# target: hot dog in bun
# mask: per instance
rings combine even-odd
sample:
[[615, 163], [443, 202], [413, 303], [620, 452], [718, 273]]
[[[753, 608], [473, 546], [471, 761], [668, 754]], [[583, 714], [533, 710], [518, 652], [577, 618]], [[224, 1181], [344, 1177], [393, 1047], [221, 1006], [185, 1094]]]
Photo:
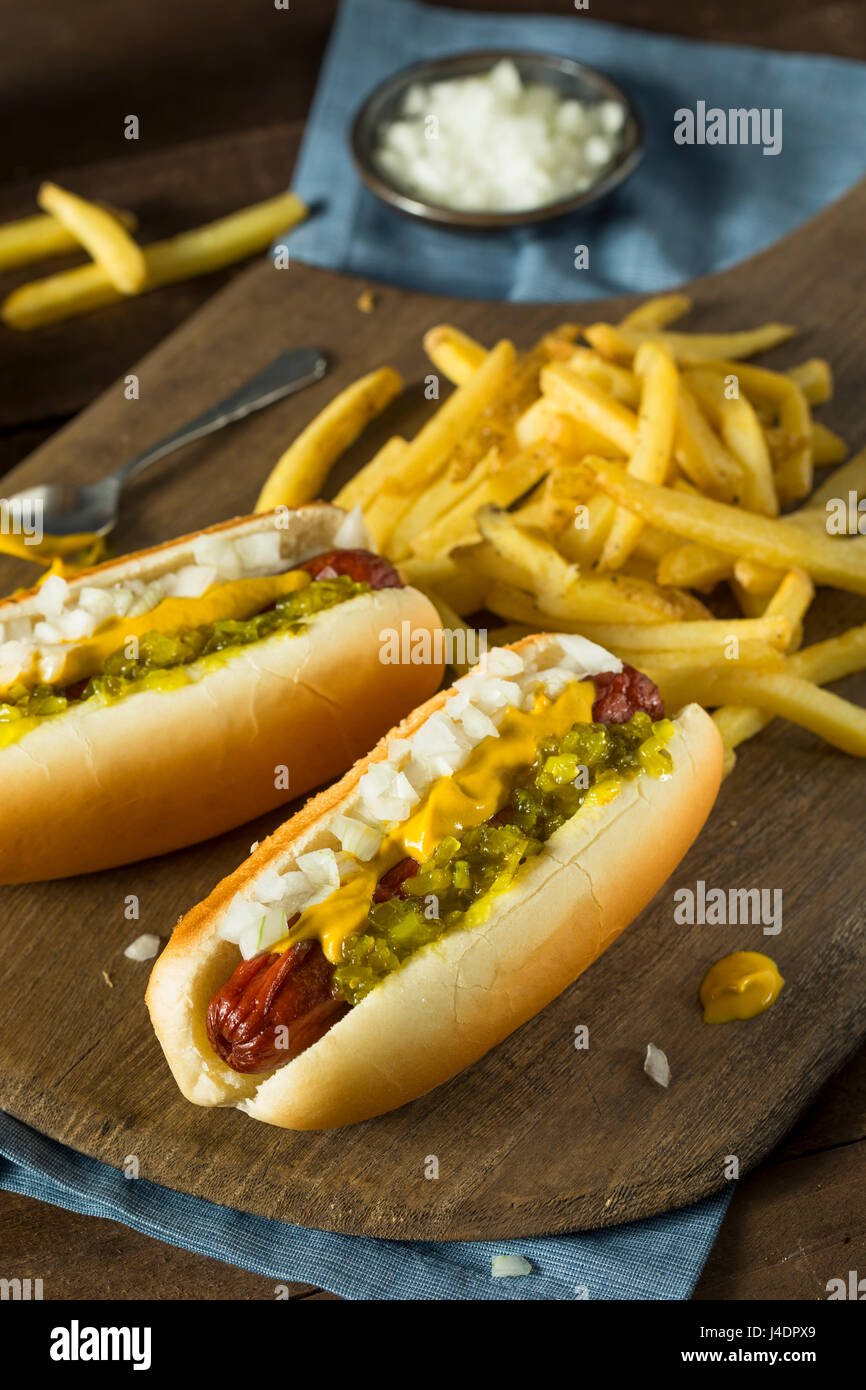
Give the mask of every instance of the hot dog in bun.
[[405, 586], [391, 564], [373, 553], [359, 516], [319, 503], [236, 520], [106, 564], [67, 581], [53, 574], [34, 590], [0, 602], [0, 883], [31, 881], [86, 872], [159, 854], [218, 834], [295, 797], [343, 771], [390, 725], [439, 686], [442, 661], [391, 663], [382, 660], [382, 634], [406, 623], [432, 635], [441, 631], [437, 614], [425, 596]]
[[647, 678], [581, 637], [545, 633], [490, 652], [468, 675], [415, 711], [333, 787], [313, 798], [180, 922], [151, 976], [146, 999], [159, 1040], [184, 1096], [200, 1105], [234, 1105], [257, 1119], [289, 1128], [314, 1130], [361, 1121], [406, 1103], [454, 1076], [544, 1007], [599, 956], [663, 884], [699, 831], [718, 792], [722, 763], [721, 739], [710, 717], [693, 704], [668, 721], [657, 689]]

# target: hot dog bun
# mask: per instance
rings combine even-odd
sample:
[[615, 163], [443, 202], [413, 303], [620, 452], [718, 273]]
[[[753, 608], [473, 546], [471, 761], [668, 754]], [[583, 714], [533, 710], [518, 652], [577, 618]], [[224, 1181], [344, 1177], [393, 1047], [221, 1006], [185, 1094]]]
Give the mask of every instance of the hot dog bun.
[[[211, 837], [258, 815], [340, 773], [389, 725], [439, 684], [442, 664], [383, 664], [380, 633], [408, 621], [414, 630], [439, 631], [439, 619], [428, 600], [412, 588], [386, 588], [362, 595], [315, 615], [298, 635], [277, 634], [226, 654], [223, 660], [174, 689], [139, 691], [102, 707], [85, 702], [45, 721], [0, 751], [0, 883], [33, 881], [87, 872], [163, 853]], [[192, 562], [194, 535], [104, 565], [69, 581], [70, 593], [138, 578], [148, 582]], [[315, 503], [290, 513], [280, 534], [283, 560], [292, 563], [333, 547], [345, 514], [338, 508]], [[272, 514], [229, 521], [206, 532], [238, 539], [275, 529]], [[38, 589], [0, 604], [0, 622], [38, 612]], [[278, 767], [288, 767], [289, 787], [277, 786]]]
[[[269, 865], [326, 842], [328, 819], [354, 804], [360, 779], [372, 764], [385, 758], [390, 737], [409, 738], [450, 696], [445, 690], [415, 712], [336, 785], [314, 798], [180, 922], [152, 974], [146, 997], [154, 1027], [177, 1082], [187, 1099], [202, 1105], [235, 1105], [251, 1116], [279, 1126], [301, 1130], [334, 1127], [364, 1120], [409, 1102], [457, 1074], [544, 1007], [596, 960], [663, 884], [698, 833], [716, 797], [721, 777], [723, 747], [713, 721], [699, 706], [687, 706], [677, 718], [671, 743], [674, 773], [664, 781], [644, 776], [625, 783], [617, 798], [602, 807], [585, 806], [549, 840], [539, 856], [524, 863], [510, 889], [498, 897], [481, 927], [454, 931], [412, 956], [308, 1050], [281, 1068], [265, 1074], [239, 1075], [216, 1057], [206, 1035], [205, 1020], [209, 999], [238, 963], [237, 947], [219, 937], [218, 926], [234, 896]], [[558, 640], [548, 635], [523, 639], [513, 649], [522, 651]]]

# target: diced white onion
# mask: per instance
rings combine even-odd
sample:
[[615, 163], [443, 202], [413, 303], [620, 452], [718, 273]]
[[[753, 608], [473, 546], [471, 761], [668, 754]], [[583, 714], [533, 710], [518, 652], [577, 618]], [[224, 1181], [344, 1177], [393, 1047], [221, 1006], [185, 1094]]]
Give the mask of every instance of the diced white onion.
[[509, 677], [520, 674], [524, 668], [523, 658], [517, 653], [505, 648], [493, 648], [486, 653], [485, 668], [493, 676]]
[[190, 565], [183, 567], [174, 574], [166, 577], [166, 589], [170, 596], [180, 598], [193, 598], [200, 597], [216, 582], [218, 575], [216, 566]]
[[193, 543], [193, 555], [197, 565], [216, 567], [220, 580], [227, 582], [240, 578], [242, 570], [241, 561], [234, 543], [217, 533], [198, 536]]
[[334, 536], [334, 548], [358, 548], [370, 550], [375, 552], [375, 545], [365, 524], [360, 506], [356, 506], [349, 511], [341, 522]]
[[556, 640], [565, 658], [565, 664], [580, 678], [597, 674], [604, 671], [621, 672], [622, 662], [602, 647], [578, 635], [566, 634], [556, 634]]
[[666, 1054], [650, 1042], [647, 1049], [644, 1065], [644, 1071], [651, 1079], [664, 1088], [668, 1088], [671, 1078], [671, 1070]]
[[140, 962], [152, 959], [159, 953], [160, 939], [156, 934], [145, 933], [140, 935], [129, 944], [124, 950], [124, 956], [132, 960]]
[[238, 895], [232, 901], [217, 930], [217, 935], [227, 941], [238, 944], [244, 932], [252, 926], [257, 926], [265, 909], [258, 902], [251, 902]]
[[479, 689], [475, 701], [485, 713], [492, 714], [510, 706], [519, 707], [521, 702], [523, 693], [519, 683], [494, 677], [486, 680]]
[[121, 585], [111, 588], [110, 592], [114, 608], [115, 616], [120, 617], [126, 616], [134, 600], [135, 596], [134, 592], [130, 586]]
[[334, 851], [329, 849], [321, 849], [301, 855], [297, 858], [297, 867], [308, 879], [315, 888], [326, 887], [333, 889], [339, 886], [339, 873], [335, 858]]
[[134, 599], [128, 611], [128, 616], [132, 617], [141, 616], [153, 610], [165, 597], [165, 590], [162, 582], [154, 581], [145, 585], [140, 595]]
[[60, 644], [63, 640], [63, 635], [58, 626], [54, 623], [46, 621], [37, 621], [34, 630], [34, 638], [37, 643], [50, 645], [55, 644]]
[[532, 1267], [529, 1261], [524, 1257], [515, 1255], [500, 1255], [492, 1257], [491, 1272], [493, 1278], [523, 1276], [532, 1273]]
[[244, 959], [248, 959], [276, 943], [287, 933], [287, 919], [284, 910], [278, 906], [272, 906], [267, 908], [259, 907], [259, 920], [250, 924], [241, 934], [238, 944]]
[[363, 862], [369, 862], [377, 852], [382, 840], [382, 834], [359, 819], [338, 814], [333, 819], [329, 827], [340, 843], [344, 851], [354, 856]]
[[68, 596], [68, 582], [58, 575], [50, 575], [39, 588], [38, 601], [39, 608], [47, 618], [58, 616], [62, 610]]
[[282, 903], [285, 892], [285, 885], [283, 876], [273, 867], [268, 867], [258, 876], [253, 885], [253, 896], [257, 902], [264, 904]]
[[7, 641], [13, 641], [23, 643], [32, 640], [32, 623], [30, 617], [12, 617], [5, 622], [5, 636]]
[[100, 623], [106, 622], [115, 616], [115, 607], [114, 598], [110, 590], [93, 586], [86, 586], [77, 594], [77, 603], [79, 608], [90, 614]]
[[274, 529], [239, 538], [233, 543], [245, 574], [250, 574], [254, 571], [261, 574], [276, 573], [281, 567], [281, 535]]
[[76, 608], [60, 614], [56, 620], [56, 625], [65, 640], [70, 641], [79, 641], [92, 635], [95, 631], [98, 624], [97, 618], [92, 614], [80, 608]]

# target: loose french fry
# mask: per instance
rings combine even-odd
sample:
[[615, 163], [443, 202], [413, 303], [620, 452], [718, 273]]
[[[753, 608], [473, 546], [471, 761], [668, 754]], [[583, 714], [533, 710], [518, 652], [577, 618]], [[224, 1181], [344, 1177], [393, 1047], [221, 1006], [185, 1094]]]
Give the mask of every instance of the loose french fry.
[[831, 398], [833, 393], [833, 375], [829, 364], [825, 359], [812, 358], [789, 369], [787, 374], [802, 391], [810, 405], [823, 404]]
[[845, 545], [829, 537], [816, 535], [780, 520], [761, 517], [709, 499], [655, 486], [630, 477], [621, 467], [603, 460], [593, 460], [597, 484], [618, 502], [655, 525], [679, 535], [695, 539], [736, 558], [745, 552], [777, 568], [803, 567], [818, 581], [853, 592], [866, 594], [866, 553], [854, 540]]
[[[752, 365], [728, 360], [710, 360], [706, 366], [728, 378], [734, 378], [749, 397], [759, 403], [768, 404], [778, 413], [779, 424], [787, 443], [776, 469], [776, 487], [780, 502], [784, 505], [805, 498], [812, 489], [813, 470], [811, 413], [805, 394], [792, 376]], [[730, 357], [735, 354], [723, 354], [721, 358]]]
[[822, 423], [812, 420], [812, 443], [813, 461], [816, 467], [840, 463], [845, 459], [849, 449], [844, 439]]
[[853, 756], [866, 757], [866, 711], [800, 676], [790, 674], [789, 670], [760, 672], [744, 670], [735, 674], [713, 677], [701, 688], [698, 697], [705, 704], [750, 705], [809, 729], [830, 743]]
[[402, 377], [389, 366], [370, 373], [348, 386], [321, 411], [288, 448], [274, 466], [261, 491], [255, 507], [256, 512], [270, 511], [278, 505], [295, 506], [318, 497], [333, 463], [359, 436], [368, 423], [379, 414], [403, 388]]
[[685, 382], [720, 433], [722, 439], [741, 469], [740, 501], [746, 509], [770, 516], [778, 516], [779, 508], [771, 457], [762, 428], [753, 407], [745, 395], [728, 396], [723, 376], [709, 370], [693, 370], [685, 372]]
[[722, 680], [730, 670], [743, 670], [782, 671], [785, 660], [777, 648], [757, 639], [745, 638], [738, 642], [736, 655], [728, 656], [724, 651], [697, 647], [684, 651], [666, 651], [635, 650], [621, 644], [613, 650], [626, 663], [637, 666], [661, 686], [674, 680], [678, 682], [702, 682], [717, 676]]
[[[449, 469], [427, 487], [419, 492], [391, 530], [388, 546], [389, 554], [396, 558], [401, 558], [410, 552], [414, 538], [425, 532], [442, 518], [454, 518], [455, 512], [479, 486], [501, 463], [496, 449], [492, 449], [479, 460], [468, 474]], [[387, 484], [380, 502], [386, 511], [389, 499]], [[471, 518], [466, 524], [471, 528]]]
[[736, 332], [712, 334], [644, 331], [617, 327], [599, 322], [584, 329], [585, 338], [604, 355], [620, 361], [628, 361], [644, 342], [655, 342], [665, 346], [678, 363], [696, 364], [721, 358], [730, 359], [746, 358], [767, 351], [795, 335], [797, 330], [789, 325], [769, 323], [755, 329]]
[[382, 489], [386, 487], [395, 467], [405, 454], [408, 444], [402, 436], [393, 436], [387, 440], [374, 457], [343, 486], [333, 499], [335, 504], [348, 510], [359, 505], [364, 510], [373, 503]]
[[687, 295], [676, 292], [651, 298], [621, 319], [620, 328], [627, 329], [657, 331], [665, 328], [671, 323], [688, 313], [692, 307], [692, 301]]
[[[17, 268], [56, 256], [63, 256], [81, 250], [81, 241], [55, 217], [47, 214], [40, 214], [0, 225], [0, 272]], [[129, 231], [135, 231], [138, 225], [138, 218], [131, 212], [114, 208], [106, 204], [96, 204]]]
[[[277, 236], [308, 216], [306, 207], [294, 193], [284, 193], [266, 201], [241, 210], [225, 218], [142, 248], [147, 268], [147, 280], [144, 292], [211, 272], [265, 249]], [[0, 316], [7, 326], [19, 330], [31, 330], [81, 315], [118, 302], [123, 298], [102, 267], [94, 263], [27, 283], [12, 292], [0, 307]]]
[[720, 501], [733, 502], [739, 498], [742, 486], [742, 468], [715, 433], [685, 382], [681, 378], [677, 393], [677, 413], [674, 443], [674, 457], [687, 478], [699, 489]]
[[[746, 642], [759, 643], [764, 647], [772, 647], [782, 654], [786, 649], [792, 633], [792, 623], [787, 617], [770, 615], [753, 620], [741, 619], [710, 619], [646, 625], [611, 625], [587, 624], [583, 632], [589, 639], [618, 652], [622, 648], [634, 653], [675, 652], [683, 657], [698, 653], [709, 653], [717, 659], [742, 648]], [[737, 659], [734, 654], [726, 659]]]
[[[775, 591], [781, 581], [781, 574], [778, 568], [772, 567], [747, 557], [741, 557], [734, 563], [734, 576], [743, 589], [752, 594], [767, 594]], [[820, 507], [812, 507], [810, 498], [810, 506], [787, 514], [780, 519], [784, 524], [822, 536], [833, 535], [828, 528], [828, 512]], [[847, 495], [839, 502], [847, 508]]]
[[595, 564], [600, 554], [616, 513], [616, 508], [612, 499], [601, 493], [597, 493], [575, 508], [571, 523], [557, 535], [556, 541], [559, 548], [564, 555], [586, 570]]
[[523, 455], [519, 455], [508, 463], [484, 477], [452, 510], [414, 537], [412, 544], [412, 552], [430, 558], [449, 552], [457, 546], [471, 543], [479, 537], [474, 515], [481, 508], [489, 504], [508, 507], [535, 486], [550, 470], [556, 461], [556, 456], [547, 448], [539, 447]]
[[455, 612], [464, 617], [481, 609], [484, 603], [485, 584], [467, 569], [460, 567], [446, 555], [430, 562], [417, 556], [411, 556], [400, 564], [401, 573], [407, 582], [426, 591], [433, 590], [443, 598]]
[[587, 425], [600, 434], [625, 455], [630, 457], [637, 443], [637, 417], [634, 412], [609, 396], [604, 389], [573, 371], [565, 364], [552, 364], [541, 371], [541, 388], [544, 395], [548, 396], [562, 409], [573, 415], [578, 422]]
[[703, 592], [710, 592], [719, 583], [732, 578], [734, 561], [730, 557], [707, 545], [688, 543], [669, 550], [659, 559], [656, 577], [657, 583], [664, 587], [671, 586], [697, 589]]
[[531, 624], [540, 621], [539, 614], [543, 611], [544, 621], [540, 630], [554, 630], [557, 623], [564, 624], [565, 631], [582, 631], [586, 622], [616, 623], [655, 623], [683, 618], [698, 619], [710, 616], [705, 607], [691, 595], [675, 590], [663, 590], [641, 579], [625, 575], [579, 577], [566, 595], [554, 600], [542, 610], [530, 594], [506, 578], [505, 563], [489, 549], [485, 554], [479, 546], [476, 553], [460, 551], [461, 561], [479, 574], [489, 570], [491, 583], [486, 592], [486, 603], [495, 612], [507, 619]]
[[433, 365], [454, 384], [461, 385], [466, 382], [485, 360], [487, 353], [484, 347], [459, 329], [448, 324], [442, 324], [429, 329], [423, 339], [424, 349]]
[[119, 221], [104, 208], [50, 182], [44, 182], [38, 191], [37, 201], [45, 213], [56, 218], [80, 243], [107, 275], [111, 284], [123, 295], [136, 294], [144, 288], [147, 276], [147, 268], [143, 252]]
[[[649, 344], [636, 354], [635, 369], [641, 384], [641, 395], [635, 448], [626, 467], [630, 474], [651, 483], [662, 484], [665, 479], [673, 448], [678, 384], [677, 371], [669, 354], [657, 345]], [[630, 554], [641, 532], [642, 522], [630, 512], [618, 509], [606, 538], [598, 566], [605, 571], [621, 568]]]
[[566, 363], [576, 374], [587, 377], [622, 403], [634, 409], [639, 406], [641, 395], [641, 383], [633, 371], [609, 362], [592, 349], [584, 347], [576, 347], [570, 354]]
[[530, 589], [543, 607], [547, 607], [569, 591], [579, 577], [577, 569], [564, 560], [552, 544], [539, 534], [534, 534], [517, 526], [507, 512], [494, 506], [486, 506], [476, 513], [476, 523], [482, 536], [494, 550], [516, 573], [509, 576], [513, 582]]

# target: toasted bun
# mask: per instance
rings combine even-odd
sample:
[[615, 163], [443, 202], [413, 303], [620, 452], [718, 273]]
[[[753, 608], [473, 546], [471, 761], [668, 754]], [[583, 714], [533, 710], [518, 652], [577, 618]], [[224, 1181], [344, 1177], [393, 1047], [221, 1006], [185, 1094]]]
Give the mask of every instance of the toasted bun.
[[[381, 631], [408, 621], [414, 630], [439, 631], [439, 618], [427, 599], [412, 588], [377, 590], [318, 614], [301, 635], [276, 635], [230, 654], [223, 662], [174, 690], [138, 692], [104, 707], [73, 706], [0, 751], [0, 883], [26, 882], [83, 873], [156, 855], [211, 837], [267, 811], [342, 772], [387, 727], [440, 684], [442, 664], [384, 664], [380, 659]], [[189, 561], [193, 537], [98, 568], [88, 580], [114, 583], [134, 575], [148, 580]], [[331, 546], [343, 512], [319, 505], [300, 509], [292, 518], [291, 543], [300, 557]], [[273, 519], [255, 517], [227, 526], [233, 538], [273, 526]]]
[[[180, 923], [152, 974], [146, 998], [154, 1026], [179, 1086], [187, 1098], [201, 1105], [235, 1105], [257, 1119], [291, 1129], [331, 1128], [368, 1119], [417, 1098], [471, 1064], [555, 998], [605, 950], [666, 880], [699, 832], [717, 795], [722, 769], [722, 745], [715, 724], [701, 708], [691, 704], [677, 717], [670, 747], [675, 771], [666, 781], [645, 776], [626, 783], [615, 800], [602, 807], [584, 807], [547, 842], [542, 853], [524, 864], [510, 890], [496, 899], [487, 920], [478, 928], [453, 932], [418, 953], [381, 984], [314, 1045], [286, 1066], [264, 1075], [239, 1075], [221, 1062], [210, 1046], [204, 1026], [209, 999], [238, 963], [237, 948], [217, 936], [218, 922], [235, 893], [289, 848], [300, 851], [316, 843], [331, 816], [350, 799], [367, 767], [385, 756], [387, 739], [334, 787], [315, 798]], [[448, 697], [445, 691], [409, 717], [394, 734], [408, 737]], [[544, 637], [516, 643], [517, 650]]]

